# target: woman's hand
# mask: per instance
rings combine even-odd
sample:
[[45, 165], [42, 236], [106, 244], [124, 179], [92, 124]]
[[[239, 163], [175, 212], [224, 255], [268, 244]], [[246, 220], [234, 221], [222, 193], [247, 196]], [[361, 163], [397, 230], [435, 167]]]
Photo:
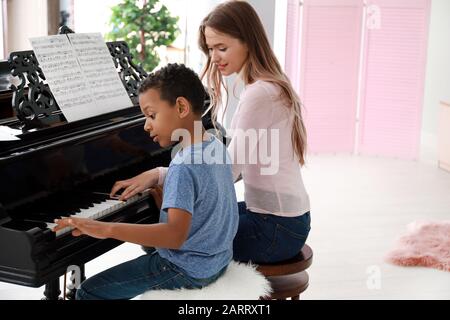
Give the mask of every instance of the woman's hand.
[[159, 176], [159, 171], [157, 167], [148, 171], [146, 171], [134, 177], [127, 180], [117, 181], [113, 186], [110, 193], [110, 198], [114, 197], [119, 190], [124, 189], [124, 190], [120, 196], [119, 200], [123, 201], [128, 199], [133, 196], [151, 187], [155, 186], [158, 182]]
[[95, 238], [102, 239], [109, 238], [111, 231], [111, 223], [103, 222], [85, 218], [79, 218], [71, 217], [69, 218], [55, 219], [54, 222], [58, 225], [51, 230], [55, 232], [61, 229], [68, 227], [73, 227], [72, 236], [79, 236], [84, 234]]

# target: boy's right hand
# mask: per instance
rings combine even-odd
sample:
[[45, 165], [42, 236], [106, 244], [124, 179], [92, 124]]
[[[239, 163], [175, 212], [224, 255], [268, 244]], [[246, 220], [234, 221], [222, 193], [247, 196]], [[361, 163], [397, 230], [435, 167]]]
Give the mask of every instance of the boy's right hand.
[[125, 180], [117, 181], [113, 186], [110, 193], [110, 197], [114, 197], [119, 190], [124, 189], [122, 193], [119, 198], [119, 200], [123, 201], [151, 187], [155, 186], [158, 182], [159, 176], [159, 172], [157, 167], [148, 171], [146, 171], [132, 178]]

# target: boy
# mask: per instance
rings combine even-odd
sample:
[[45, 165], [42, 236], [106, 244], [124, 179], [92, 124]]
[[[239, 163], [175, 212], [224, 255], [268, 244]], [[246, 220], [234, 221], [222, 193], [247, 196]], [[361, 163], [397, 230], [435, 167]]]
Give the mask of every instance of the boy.
[[[180, 130], [185, 132], [180, 142], [180, 149], [170, 164], [164, 184], [164, 195], [160, 212], [160, 223], [143, 225], [102, 222], [88, 219], [74, 218], [66, 218], [54, 221], [58, 224], [55, 231], [68, 226], [74, 227], [73, 236], [84, 234], [99, 238], [113, 238], [157, 249], [147, 254], [109, 269], [86, 280], [77, 291], [76, 299], [130, 299], [148, 290], [186, 288], [200, 288], [211, 283], [221, 276], [232, 258], [232, 243], [237, 230], [238, 220], [238, 208], [232, 178], [231, 165], [224, 145], [209, 134], [194, 134], [195, 123], [201, 121], [205, 93], [202, 83], [194, 72], [183, 65], [170, 64], [143, 80], [139, 92], [139, 101], [141, 110], [146, 117], [144, 128], [153, 140], [163, 147], [173, 144], [173, 135]], [[121, 189], [132, 190], [153, 187], [155, 182], [145, 172], [126, 181], [118, 181], [111, 190], [111, 196]], [[212, 149], [223, 153], [228, 161], [217, 161], [204, 151]]]

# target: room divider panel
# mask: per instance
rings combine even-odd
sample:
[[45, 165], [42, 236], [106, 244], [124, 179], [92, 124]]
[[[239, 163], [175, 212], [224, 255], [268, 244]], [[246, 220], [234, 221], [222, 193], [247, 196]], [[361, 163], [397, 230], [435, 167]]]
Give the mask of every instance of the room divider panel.
[[430, 5], [430, 0], [289, 0], [288, 4], [285, 69], [299, 93], [305, 107], [304, 118], [308, 133], [309, 152], [318, 153], [353, 152], [413, 159], [417, 157], [419, 149], [422, 107], [423, 103], [425, 71]]

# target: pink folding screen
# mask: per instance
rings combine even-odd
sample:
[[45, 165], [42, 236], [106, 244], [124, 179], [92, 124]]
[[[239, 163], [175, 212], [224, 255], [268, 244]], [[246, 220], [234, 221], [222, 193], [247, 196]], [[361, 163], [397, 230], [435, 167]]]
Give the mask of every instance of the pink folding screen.
[[305, 107], [304, 117], [308, 135], [308, 152], [353, 152], [355, 136], [355, 123], [357, 103], [358, 83], [358, 77], [362, 23], [362, 0], [305, 0], [302, 28], [301, 59], [299, 93]]
[[430, 4], [430, 0], [369, 0], [368, 5], [378, 9], [380, 14], [379, 29], [366, 29], [366, 40], [364, 45], [361, 99], [360, 129], [358, 151], [363, 154], [385, 155], [408, 159], [417, 158], [419, 149], [422, 107], [423, 103], [426, 57]]

